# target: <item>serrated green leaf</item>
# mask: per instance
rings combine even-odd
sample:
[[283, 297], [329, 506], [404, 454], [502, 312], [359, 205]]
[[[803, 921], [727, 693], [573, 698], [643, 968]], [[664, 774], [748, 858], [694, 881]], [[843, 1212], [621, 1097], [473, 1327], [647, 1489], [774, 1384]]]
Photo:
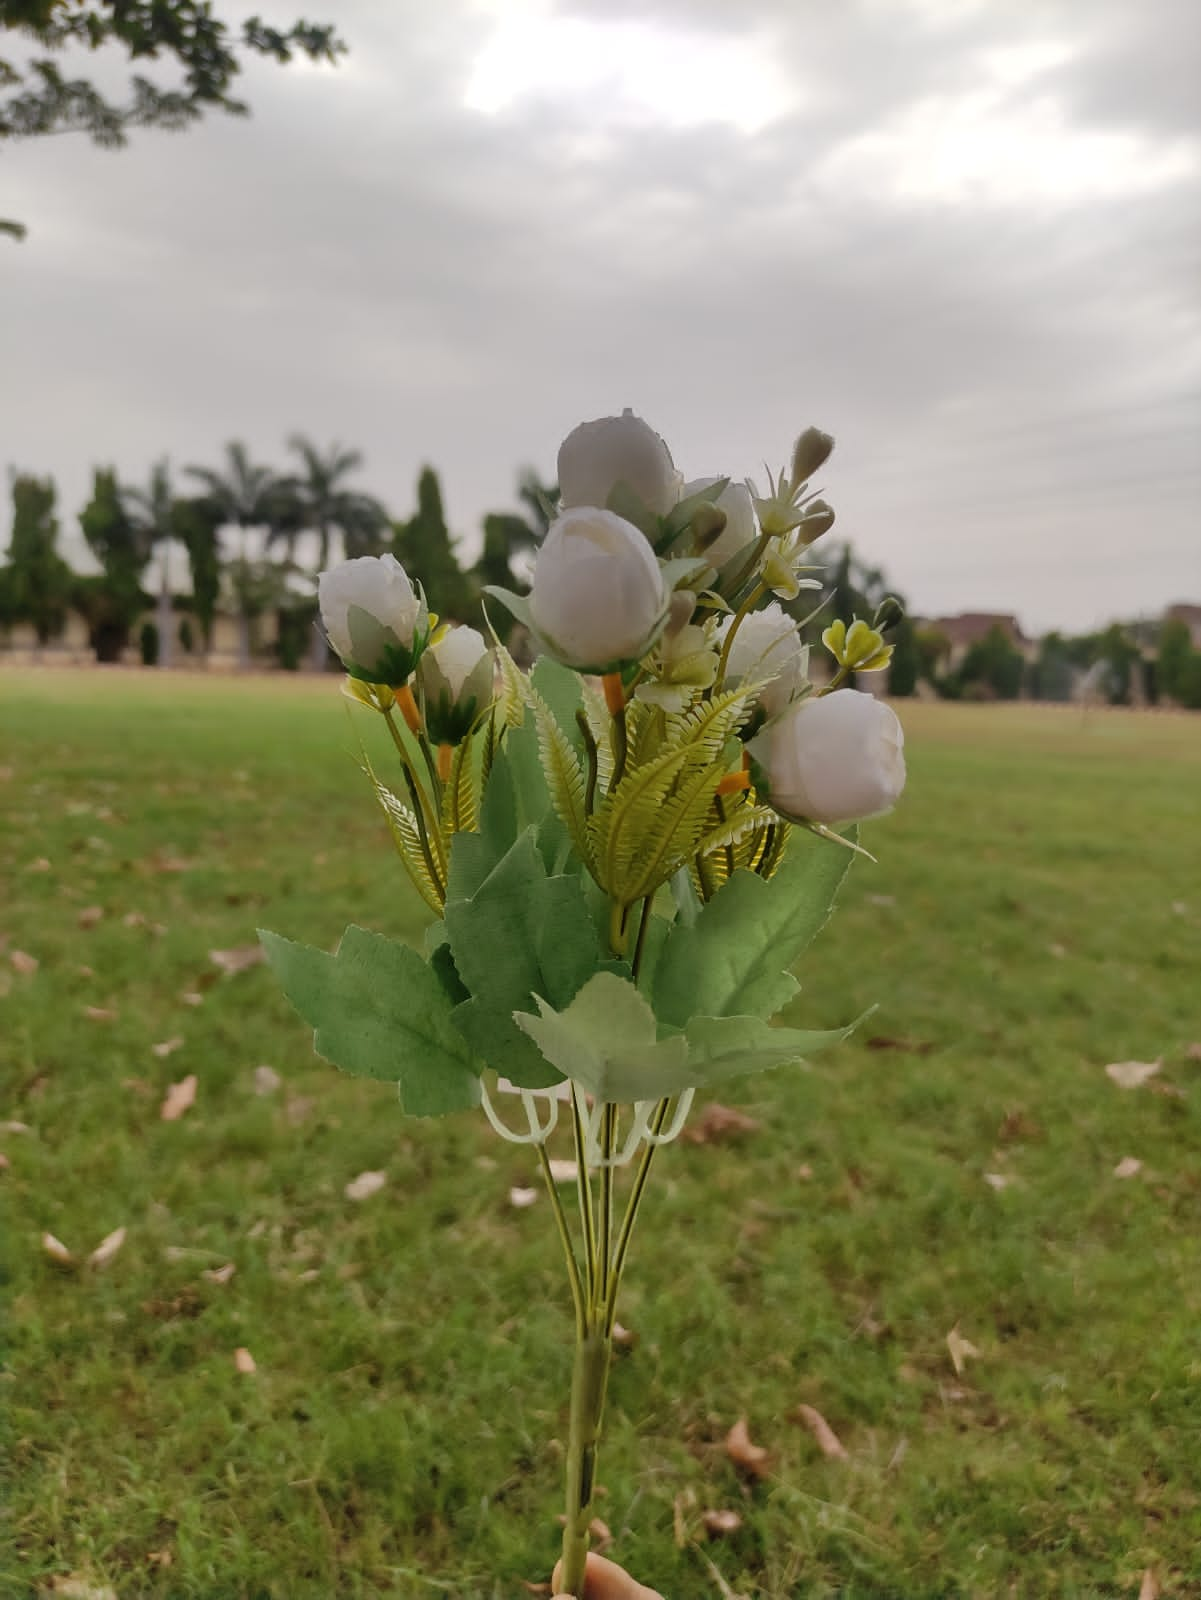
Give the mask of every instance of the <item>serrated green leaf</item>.
[[542, 768], [550, 800], [584, 864], [590, 862], [591, 850], [586, 823], [584, 772], [575, 749], [555, 715], [537, 688], [531, 687], [531, 704], [538, 736]]
[[677, 1094], [690, 1085], [687, 1059], [688, 1047], [682, 1035], [659, 1042], [654, 1013], [631, 981], [604, 971], [591, 978], [566, 1008], [557, 1010], [537, 995], [538, 1013], [518, 1012], [515, 1021], [537, 1044], [544, 1057], [601, 1101], [633, 1101]]
[[770, 881], [740, 869], [712, 896], [691, 927], [677, 922], [659, 961], [654, 991], [654, 1008], [662, 1023], [682, 1028], [699, 1009], [712, 1016], [748, 1015], [771, 1017], [796, 994], [798, 984], [787, 970], [827, 920], [851, 859], [850, 853], [820, 844], [804, 850], [795, 839], [781, 868]]
[[414, 949], [352, 925], [347, 928], [335, 955], [296, 943], [261, 929], [259, 936], [289, 1002], [313, 1029], [316, 1052], [348, 1073], [398, 1083], [403, 1110], [418, 1116], [440, 1115], [480, 1103], [479, 1063], [452, 1021], [452, 1004], [436, 974]]
[[754, 1016], [706, 1017], [691, 1018], [685, 1031], [688, 1048], [688, 1062], [697, 1086], [710, 1085], [725, 1079], [802, 1061], [848, 1037], [860, 1024], [862, 1017], [846, 1027], [829, 1030], [801, 1030], [773, 1027]]
[[369, 761], [365, 758], [364, 770], [370, 778], [378, 801], [384, 813], [391, 836], [415, 886], [428, 906], [441, 916], [442, 904], [441, 897], [426, 861], [415, 813], [377, 777]]

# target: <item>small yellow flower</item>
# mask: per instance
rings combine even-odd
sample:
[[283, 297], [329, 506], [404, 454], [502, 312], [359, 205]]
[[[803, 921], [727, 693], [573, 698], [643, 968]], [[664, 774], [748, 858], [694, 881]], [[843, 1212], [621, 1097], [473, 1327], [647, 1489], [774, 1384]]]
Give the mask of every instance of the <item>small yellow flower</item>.
[[807, 570], [803, 560], [808, 542], [796, 534], [775, 541], [769, 548], [762, 567], [762, 580], [780, 599], [795, 600], [802, 589], [821, 589], [820, 580], [798, 577], [799, 573]]
[[860, 619], [854, 620], [849, 629], [840, 618], [826, 628], [822, 635], [822, 642], [831, 653], [840, 667], [849, 671], [870, 671], [881, 670], [889, 664], [894, 648], [884, 643], [882, 635]]

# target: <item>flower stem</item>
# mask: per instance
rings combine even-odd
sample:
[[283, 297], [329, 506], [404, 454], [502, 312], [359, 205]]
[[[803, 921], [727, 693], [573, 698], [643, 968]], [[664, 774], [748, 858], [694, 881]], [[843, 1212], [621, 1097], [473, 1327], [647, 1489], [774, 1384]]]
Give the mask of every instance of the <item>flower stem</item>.
[[[609, 1275], [609, 1285], [605, 1308], [604, 1329], [607, 1337], [611, 1334], [616, 1312], [617, 1295], [632, 1232], [657, 1145], [648, 1141], [643, 1147], [630, 1196], [614, 1250]], [[659, 1134], [665, 1124], [671, 1097], [665, 1097], [658, 1102], [651, 1119], [650, 1130], [653, 1134]]]
[[736, 612], [725, 637], [719, 661], [716, 683], [719, 687], [724, 685], [727, 666], [734, 638], [744, 619], [768, 590], [768, 585], [760, 579], [752, 588]]
[[541, 1168], [564, 1250], [575, 1316], [577, 1340], [582, 1340], [587, 1330], [587, 1316], [579, 1267], [573, 1247], [566, 1215], [551, 1169], [544, 1142], [540, 1142], [537, 1147]]
[[585, 1568], [590, 1538], [591, 1506], [595, 1481], [596, 1457], [604, 1406], [611, 1351], [610, 1333], [592, 1325], [576, 1340], [571, 1391], [564, 1534], [562, 1544], [562, 1571], [560, 1586], [563, 1592], [583, 1599]]

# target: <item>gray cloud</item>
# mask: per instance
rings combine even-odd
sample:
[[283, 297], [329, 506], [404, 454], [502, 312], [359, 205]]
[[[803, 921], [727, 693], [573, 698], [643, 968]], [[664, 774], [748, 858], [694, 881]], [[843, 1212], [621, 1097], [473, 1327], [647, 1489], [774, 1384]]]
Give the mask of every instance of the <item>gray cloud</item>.
[[[685, 472], [757, 472], [765, 454], [778, 465], [798, 427], [816, 420], [840, 437], [827, 485], [847, 534], [924, 609], [1014, 608], [1032, 625], [1079, 625], [1200, 592], [1201, 426], [1201, 149], [1194, 131], [1197, 93], [1184, 65], [1198, 40], [1192, 0], [1143, 5], [866, 3], [838, 8], [668, 0], [559, 8], [595, 44], [677, 53], [694, 71], [649, 92], [614, 51], [575, 93], [557, 92], [565, 62], [533, 60], [533, 87], [487, 115], [463, 104], [481, 53], [516, 6], [371, 6], [337, 8], [353, 54], [340, 72], [254, 67], [245, 78], [254, 121], [214, 120], [184, 137], [144, 136], [115, 156], [65, 138], [8, 149], [3, 158], [4, 210], [31, 223], [31, 239], [5, 251], [2, 461], [57, 474], [67, 522], [85, 498], [90, 464], [109, 460], [136, 477], [164, 450], [178, 463], [212, 457], [233, 436], [275, 461], [293, 427], [364, 447], [370, 486], [403, 514], [421, 460], [442, 470], [453, 520], [470, 542], [482, 511], [509, 503], [520, 462], [551, 470], [559, 437], [577, 420], [631, 403], [664, 432]], [[752, 134], [729, 120], [748, 98], [737, 51], [760, 51], [775, 114]], [[543, 25], [527, 38], [551, 57], [566, 37]]]

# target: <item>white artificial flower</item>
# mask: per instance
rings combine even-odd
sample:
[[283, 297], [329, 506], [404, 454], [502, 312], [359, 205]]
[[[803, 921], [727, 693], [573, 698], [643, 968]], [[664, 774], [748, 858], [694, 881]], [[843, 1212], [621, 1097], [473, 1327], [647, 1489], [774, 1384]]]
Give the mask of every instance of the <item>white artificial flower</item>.
[[435, 637], [422, 657], [418, 670], [424, 695], [427, 729], [434, 742], [456, 744], [463, 739], [482, 710], [492, 702], [494, 686], [494, 664], [491, 652], [483, 636], [468, 626], [456, 626]]
[[831, 825], [877, 816], [891, 809], [903, 791], [906, 776], [901, 725], [891, 709], [872, 695], [844, 688], [828, 695], [801, 700], [768, 724], [749, 748], [767, 778], [770, 805], [787, 818]]
[[[742, 682], [769, 679], [758, 698], [769, 716], [777, 716], [799, 694], [807, 679], [808, 647], [802, 644], [795, 623], [775, 601], [760, 610], [752, 612], [744, 618], [734, 636], [726, 666], [726, 681], [733, 688]], [[734, 619], [728, 616], [720, 623], [719, 642], [723, 644]]]
[[[719, 537], [705, 548], [704, 556], [714, 568], [720, 570], [756, 539], [758, 531], [750, 492], [745, 484], [731, 481], [712, 504], [726, 514], [726, 525]], [[719, 478], [709, 477], [685, 483], [681, 497], [686, 498], [718, 482]]]
[[579, 670], [602, 671], [641, 657], [653, 643], [667, 620], [669, 597], [659, 565], [645, 537], [631, 523], [611, 512], [587, 506], [564, 511], [553, 523], [538, 553], [528, 602], [535, 630], [558, 660]]
[[397, 686], [404, 683], [412, 672], [428, 638], [428, 615], [424, 601], [416, 592], [404, 569], [392, 554], [379, 557], [367, 556], [345, 561], [319, 575], [318, 596], [322, 621], [331, 644], [351, 675], [368, 682]]
[[605, 508], [612, 490], [621, 482], [656, 516], [663, 516], [674, 507], [680, 496], [681, 479], [665, 442], [651, 427], [628, 408], [618, 417], [601, 418], [578, 425], [564, 440], [559, 450], [557, 470], [561, 506], [565, 509], [582, 506]]

